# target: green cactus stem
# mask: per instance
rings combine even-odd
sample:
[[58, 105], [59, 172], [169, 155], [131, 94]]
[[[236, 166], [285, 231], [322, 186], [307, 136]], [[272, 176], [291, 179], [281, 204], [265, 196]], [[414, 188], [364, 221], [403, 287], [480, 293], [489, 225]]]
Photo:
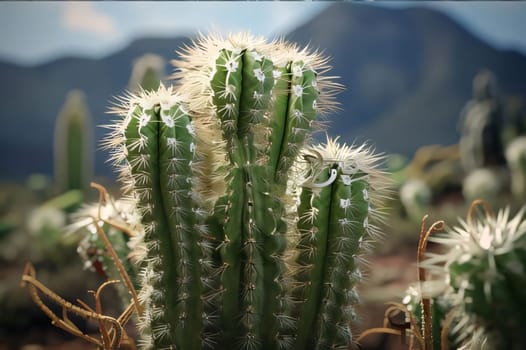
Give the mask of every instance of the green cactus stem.
[[354, 305], [359, 302], [355, 287], [362, 277], [359, 270], [360, 257], [366, 242], [377, 230], [370, 221], [375, 217], [374, 205], [379, 203], [376, 191], [380, 189], [383, 176], [375, 167], [380, 158], [364, 147], [355, 149], [345, 145], [340, 145], [334, 140], [328, 140], [327, 144], [314, 146], [305, 150], [304, 156], [307, 161], [306, 173], [308, 178], [301, 191], [298, 213], [298, 229], [300, 237], [297, 247], [299, 254], [296, 260], [298, 266], [296, 279], [300, 284], [296, 291], [296, 297], [299, 301], [297, 332], [294, 349], [348, 347], [353, 340], [349, 322], [355, 317]]
[[283, 211], [279, 201], [274, 201], [270, 195], [271, 187], [267, 179], [267, 168], [259, 163], [263, 150], [259, 147], [258, 132], [266, 127], [267, 121], [265, 114], [269, 108], [272, 88], [274, 84], [272, 61], [255, 50], [223, 50], [219, 53], [211, 83], [213, 95], [212, 102], [220, 124], [232, 168], [231, 175], [227, 181], [227, 192], [224, 198], [219, 200], [215, 210], [215, 216], [223, 219], [222, 225], [221, 264], [221, 288], [223, 292], [220, 303], [223, 332], [222, 338], [226, 345], [240, 335], [239, 344], [245, 348], [251, 348], [258, 345], [267, 348], [273, 347], [276, 342], [273, 332], [277, 331], [277, 320], [275, 316], [278, 312], [276, 300], [282, 288], [277, 281], [284, 264], [280, 256], [284, 248], [283, 236], [285, 227], [279, 215]]
[[201, 224], [199, 210], [192, 198], [192, 164], [196, 147], [193, 127], [181, 97], [162, 85], [158, 91], [129, 97], [125, 111], [121, 113], [124, 117], [108, 140], [108, 145], [114, 149], [114, 159], [119, 163], [123, 162], [121, 177], [126, 182], [140, 210], [145, 231], [144, 240], [148, 251], [145, 259], [146, 267], [143, 273], [143, 286], [140, 296], [145, 303], [144, 329], [151, 329], [151, 337], [143, 339], [146, 347], [164, 348], [175, 345], [184, 349], [200, 348], [201, 344], [202, 319], [203, 307], [201, 297], [201, 266], [204, 262], [201, 241], [204, 228]]
[[215, 107], [215, 111], [219, 119], [223, 136], [226, 141], [230, 160], [237, 166], [241, 166], [248, 162], [255, 162], [257, 149], [254, 145], [254, 127], [262, 122], [271, 96], [270, 93], [274, 83], [272, 72], [273, 65], [271, 61], [255, 51], [243, 51], [221, 50], [214, 67], [215, 72], [210, 83], [213, 94], [212, 102]]
[[270, 144], [268, 153], [270, 167], [275, 180], [282, 183], [286, 181], [288, 171], [297, 157], [301, 146], [311, 133], [317, 112], [317, 102], [319, 95], [317, 88], [317, 73], [301, 60], [288, 62], [285, 68], [278, 68], [274, 74], [279, 78], [276, 84], [276, 97], [273, 111], [274, 115], [271, 123]]
[[67, 95], [65, 103], [56, 121], [55, 128], [54, 154], [55, 174], [58, 191], [63, 192], [73, 189], [86, 190], [93, 175], [94, 162], [93, 155], [93, 126], [85, 102], [85, 94], [79, 90], [73, 90]]

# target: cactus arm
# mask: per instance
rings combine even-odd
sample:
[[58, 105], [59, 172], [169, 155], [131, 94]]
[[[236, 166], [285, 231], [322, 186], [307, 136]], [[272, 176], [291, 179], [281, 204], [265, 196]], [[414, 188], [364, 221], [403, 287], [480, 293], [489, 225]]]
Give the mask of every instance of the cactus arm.
[[384, 185], [381, 173], [374, 167], [381, 158], [373, 155], [371, 150], [364, 147], [353, 148], [329, 139], [326, 145], [312, 146], [305, 151], [305, 159], [308, 163], [305, 174], [307, 179], [304, 183], [300, 197], [298, 230], [300, 235], [297, 247], [299, 255], [296, 261], [298, 268], [294, 277], [300, 285], [295, 295], [301, 303], [295, 312], [298, 318], [298, 329], [294, 349], [303, 349], [308, 348], [319, 349], [347, 347], [353, 342], [349, 323], [355, 317], [354, 306], [359, 301], [355, 286], [362, 279], [358, 267], [364, 238], [375, 231], [375, 227], [368, 222], [374, 210], [370, 208], [369, 188], [373, 196], [372, 204], [382, 203], [376, 191]]
[[352, 176], [341, 174], [333, 184], [333, 200], [331, 204], [331, 210], [329, 246], [330, 255], [328, 260], [327, 277], [327, 282], [324, 286], [322, 305], [320, 310], [319, 323], [320, 335], [317, 347], [323, 348], [329, 346], [348, 346], [352, 340], [352, 336], [349, 325], [354, 312], [353, 307], [358, 301], [354, 288], [360, 277], [356, 272], [358, 266], [355, 258], [358, 254], [363, 239], [367, 231], [369, 208], [369, 204], [367, 191], [368, 187], [365, 174], [357, 173]]
[[232, 51], [222, 49], [214, 67], [215, 72], [210, 83], [213, 92], [212, 99], [213, 104], [216, 108], [215, 112], [219, 120], [224, 139], [226, 140], [228, 153], [231, 163], [242, 165], [244, 159], [243, 155], [244, 149], [239, 143], [238, 134], [239, 115], [242, 86], [242, 70], [243, 61], [240, 53], [237, 54]]
[[269, 146], [268, 153], [269, 159], [268, 163], [271, 170], [271, 173], [275, 179], [276, 175], [280, 158], [279, 159], [285, 133], [286, 119], [289, 101], [290, 81], [288, 77], [290, 73], [290, 63], [282, 67], [276, 67], [273, 73], [275, 81], [272, 117], [270, 124], [271, 133], [269, 137]]
[[85, 102], [85, 96], [81, 91], [73, 90], [68, 95], [65, 103], [55, 123], [55, 136], [54, 153], [55, 171], [57, 179], [58, 190], [64, 192], [72, 189], [87, 190], [89, 179], [92, 175], [93, 171], [93, 153], [91, 148], [93, 142], [91, 117], [89, 115]]
[[242, 182], [243, 173], [241, 169], [234, 168], [230, 175], [230, 182], [226, 197], [220, 200], [221, 204], [219, 208], [216, 208], [216, 217], [222, 217], [224, 240], [220, 247], [220, 253], [223, 264], [221, 268], [221, 286], [220, 290], [222, 291], [220, 304], [221, 316], [224, 332], [223, 339], [232, 339], [238, 327], [237, 325], [240, 313], [240, 307], [239, 303], [241, 270], [242, 266], [241, 257], [240, 253], [242, 244], [242, 216], [238, 213], [243, 213], [244, 191]]
[[[283, 232], [276, 232], [277, 227], [284, 232], [284, 227], [275, 212], [281, 213], [280, 204], [272, 201], [270, 185], [267, 181], [267, 168], [259, 161], [264, 159], [267, 140], [261, 139], [268, 125], [266, 113], [269, 107], [274, 82], [272, 61], [252, 50], [240, 50], [238, 57], [231, 51], [221, 50], [211, 84], [215, 111], [219, 118], [234, 174], [227, 190], [229, 199], [220, 201], [232, 214], [218, 210], [216, 215], [222, 215], [229, 220], [224, 226], [225, 243], [221, 252], [224, 265], [222, 280], [224, 294], [222, 319], [226, 323], [224, 339], [234, 339], [237, 333], [237, 344], [241, 347], [265, 346], [269, 347], [276, 343], [275, 337], [278, 331], [276, 316], [277, 311], [276, 300], [281, 289], [276, 281], [282, 268], [280, 264], [278, 248], [283, 249], [281, 242]], [[239, 97], [234, 95], [238, 90], [242, 91]]]
[[84, 177], [85, 171], [83, 161], [83, 138], [82, 125], [79, 123], [72, 122], [68, 126], [67, 139], [68, 137], [67, 144], [68, 149], [66, 162], [68, 163], [67, 189], [84, 189], [87, 181]]
[[[310, 188], [303, 188], [300, 197], [300, 205], [298, 209], [300, 240], [297, 247], [299, 254], [297, 259], [298, 269], [297, 279], [300, 284], [297, 297], [301, 303], [298, 314], [296, 339], [294, 349], [306, 349], [313, 346], [313, 339], [316, 335], [315, 329], [316, 317], [320, 307], [320, 302], [323, 284], [327, 246], [327, 240], [329, 227], [328, 222], [330, 215], [330, 205], [326, 204], [331, 202], [332, 190], [331, 185], [320, 189], [314, 193]], [[322, 182], [329, 178], [329, 172], [323, 172], [318, 176], [317, 181]]]
[[160, 184], [165, 214], [168, 219], [170, 229], [173, 253], [172, 269], [177, 270], [178, 283], [180, 287], [176, 309], [180, 309], [177, 322], [171, 321], [177, 324], [175, 332], [177, 342], [182, 349], [194, 349], [200, 346], [200, 337], [202, 322], [201, 284], [200, 279], [201, 270], [200, 260], [202, 255], [199, 247], [200, 235], [196, 228], [197, 223], [192, 198], [192, 163], [195, 151], [195, 142], [190, 120], [182, 105], [176, 104], [172, 106], [161, 103], [159, 129], [159, 152]]
[[256, 51], [242, 50], [238, 53], [230, 50], [221, 50], [215, 66], [215, 73], [212, 78], [211, 87], [213, 92], [213, 103], [220, 121], [224, 137], [227, 142], [227, 147], [232, 162], [241, 167], [246, 161], [255, 162], [259, 152], [254, 128], [262, 123], [271, 97], [270, 93], [274, 84], [274, 80], [272, 70], [273, 66], [272, 61], [260, 55]]
[[202, 319], [201, 284], [200, 274], [202, 253], [198, 243], [201, 239], [192, 198], [192, 164], [195, 149], [194, 136], [189, 117], [171, 91], [161, 87], [158, 97], [146, 96], [132, 107], [133, 111], [123, 124], [127, 159], [130, 167], [131, 177], [130, 181], [142, 213], [142, 222], [146, 229], [144, 240], [148, 248], [146, 273], [143, 282], [143, 297], [147, 302], [144, 322], [149, 324], [151, 331], [151, 345], [156, 348], [176, 345], [184, 350], [201, 346]]
[[269, 105], [272, 89], [274, 85], [273, 69], [273, 65], [272, 61], [252, 50], [245, 50], [242, 58], [243, 62], [242, 67], [243, 71], [242, 80], [242, 90], [239, 109], [238, 129], [238, 139], [242, 140], [245, 136], [249, 138], [247, 161], [255, 162], [257, 153], [261, 151], [254, 139], [259, 131], [256, 127], [261, 126], [265, 127], [266, 122], [264, 118]]
[[[127, 158], [130, 165], [134, 188], [139, 204], [142, 209], [142, 221], [145, 228], [145, 241], [148, 247], [148, 260], [149, 280], [143, 281], [157, 291], [163, 291], [166, 285], [177, 287], [177, 276], [171, 267], [173, 263], [171, 250], [172, 244], [169, 232], [167, 218], [164, 214], [159, 177], [160, 170], [158, 156], [158, 122], [156, 122], [156, 112], [154, 106], [147, 109], [137, 104], [125, 130]], [[149, 296], [146, 316], [150, 319], [145, 319], [152, 331], [153, 344], [156, 348], [169, 346], [175, 342], [169, 319], [178, 318], [174, 315], [176, 303], [174, 296], [178, 294], [178, 290], [171, 293], [161, 292]]]
[[[279, 117], [285, 126], [282, 135], [281, 139], [272, 140], [272, 143], [276, 142], [279, 146], [279, 154], [276, 168], [275, 169], [275, 180], [282, 183], [286, 181], [286, 175], [290, 167], [296, 159], [300, 149], [311, 129], [312, 123], [316, 116], [316, 101], [318, 94], [316, 87], [316, 74], [301, 61], [290, 63], [291, 70], [289, 95], [287, 101], [288, 101], [287, 112], [285, 116]], [[275, 137], [278, 138], [281, 133], [277, 132]], [[271, 157], [272, 163], [276, 163]]]

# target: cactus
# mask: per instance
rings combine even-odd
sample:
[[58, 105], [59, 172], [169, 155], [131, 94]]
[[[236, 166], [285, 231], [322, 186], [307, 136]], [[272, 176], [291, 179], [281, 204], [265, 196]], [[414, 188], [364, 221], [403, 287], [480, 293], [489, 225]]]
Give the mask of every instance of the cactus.
[[63, 192], [74, 189], [85, 190], [93, 175], [94, 161], [93, 156], [94, 152], [93, 147], [93, 126], [85, 102], [85, 96], [80, 90], [73, 90], [67, 96], [66, 101], [56, 121], [55, 128], [54, 158], [56, 183], [59, 191]]
[[410, 178], [404, 183], [400, 189], [400, 199], [408, 216], [411, 220], [416, 222], [420, 221], [431, 203], [432, 197], [432, 191], [426, 182], [416, 178]]
[[[475, 201], [472, 205], [467, 221], [460, 221], [460, 225], [448, 230], [447, 234], [433, 239], [445, 246], [449, 250], [444, 254], [433, 254], [426, 264], [429, 270], [442, 276], [444, 287], [444, 297], [456, 312], [458, 320], [453, 330], [458, 340], [470, 343], [479, 342], [483, 339], [492, 349], [523, 349], [526, 345], [524, 331], [526, 298], [524, 291], [526, 284], [524, 269], [526, 265], [526, 221], [524, 217], [526, 208], [521, 209], [514, 218], [510, 218], [509, 208], [499, 211], [495, 217], [487, 207], [483, 216], [474, 219], [474, 211], [479, 201]], [[477, 334], [476, 339], [471, 336]]]
[[147, 252], [142, 262], [140, 298], [145, 308], [140, 324], [142, 348], [287, 349], [346, 347], [353, 341], [348, 322], [354, 318], [353, 307], [358, 301], [355, 285], [362, 279], [358, 268], [362, 250], [378, 231], [373, 224], [382, 197], [384, 178], [376, 166], [380, 158], [368, 147], [350, 147], [329, 139], [326, 145], [305, 146], [316, 126], [316, 116], [334, 108], [333, 94], [340, 87], [329, 78], [321, 76], [328, 68], [326, 58], [281, 41], [269, 43], [242, 33], [228, 38], [205, 37], [181, 53], [181, 60], [176, 62], [176, 88], [160, 86], [157, 91], [129, 94], [115, 111], [119, 116], [105, 144], [112, 152], [112, 159], [119, 167], [125, 191], [138, 207], [145, 230], [144, 241]]
[[[143, 328], [145, 334], [151, 331], [152, 337], [144, 337], [145, 347], [164, 348], [174, 344], [183, 348], [200, 348], [203, 307], [201, 301], [201, 269], [205, 264], [202, 250], [207, 246], [201, 242], [205, 232], [200, 220], [199, 210], [192, 199], [192, 166], [195, 150], [195, 136], [187, 113], [180, 96], [161, 86], [157, 93], [142, 93], [141, 98], [129, 98], [130, 109], [122, 123], [116, 130], [118, 138], [109, 141], [120, 147], [114, 156], [127, 158], [122, 174], [140, 211], [145, 232], [144, 239], [148, 252], [144, 260], [145, 268], [142, 273], [142, 290], [139, 296], [146, 306]], [[190, 330], [199, 336], [190, 338]]]
[[160, 56], [153, 54], [145, 54], [136, 59], [133, 64], [132, 72], [128, 86], [129, 91], [135, 92], [140, 90], [151, 91], [157, 90], [163, 75], [164, 75], [165, 63], [164, 59]]
[[[447, 317], [451, 307], [450, 302], [437, 292], [437, 284], [433, 281], [426, 281], [418, 285], [410, 285], [402, 301], [403, 304], [410, 315], [409, 318], [414, 317], [417, 326], [412, 325], [415, 329], [411, 330], [419, 332], [424, 327], [425, 317], [422, 312], [422, 304], [423, 300], [422, 296], [427, 297], [431, 302], [430, 315], [432, 331], [432, 349], [428, 350], [438, 350], [446, 348], [457, 348], [462, 344], [457, 344], [454, 338], [449, 336], [449, 329], [447, 329], [451, 324], [451, 322], [446, 322]], [[456, 318], [454, 323], [458, 323], [458, 317]], [[443, 341], [447, 343], [442, 346]]]
[[377, 235], [378, 231], [373, 224], [377, 214], [375, 207], [380, 199], [377, 193], [384, 193], [381, 184], [382, 174], [374, 167], [380, 158], [372, 154], [372, 150], [364, 146], [356, 148], [338, 144], [335, 140], [328, 140], [327, 144], [308, 147], [303, 155], [308, 161], [306, 168], [307, 181], [303, 183], [299, 197], [297, 230], [299, 234], [296, 263], [297, 267], [293, 274], [295, 282], [298, 286], [294, 294], [295, 298], [299, 305], [295, 315], [298, 318], [294, 349], [308, 349], [347, 348], [353, 339], [349, 324], [356, 318], [354, 307], [359, 301], [355, 286], [361, 281], [360, 264], [360, 255], [367, 246], [369, 240]]
[[511, 173], [511, 191], [514, 196], [519, 199], [524, 199], [526, 196], [526, 136], [522, 136], [517, 138], [509, 144], [506, 150], [506, 157]]
[[470, 202], [478, 198], [483, 198], [492, 204], [501, 190], [502, 185], [496, 169], [484, 168], [479, 168], [470, 172], [463, 181], [462, 192], [467, 201]]
[[504, 158], [501, 139], [502, 119], [502, 110], [497, 92], [496, 79], [493, 73], [487, 70], [483, 70], [476, 75], [473, 81], [473, 99], [468, 102], [462, 111], [460, 116], [461, 136], [459, 144], [461, 163], [467, 173], [480, 167], [500, 165], [504, 164]]

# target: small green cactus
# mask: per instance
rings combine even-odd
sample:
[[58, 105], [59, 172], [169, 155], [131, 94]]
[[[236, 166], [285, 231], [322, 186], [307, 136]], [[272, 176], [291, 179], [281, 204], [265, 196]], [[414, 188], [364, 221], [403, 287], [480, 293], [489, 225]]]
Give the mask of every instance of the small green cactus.
[[154, 91], [158, 89], [164, 73], [165, 67], [165, 61], [161, 56], [153, 54], [145, 54], [136, 59], [133, 63], [132, 73], [128, 85], [129, 92], [130, 91], [136, 92], [142, 89], [146, 91]]
[[[141, 218], [137, 212], [134, 203], [123, 199], [115, 200], [110, 196], [106, 194], [103, 202], [84, 206], [71, 215], [72, 224], [67, 227], [66, 235], [82, 237], [77, 250], [84, 264], [84, 268], [98, 273], [112, 280], [121, 280], [122, 277], [98, 231], [97, 225], [102, 229], [135, 288], [138, 288], [138, 266], [136, 262], [141, 258], [136, 255], [141, 252], [144, 230], [140, 222]], [[129, 292], [125, 284], [115, 284], [124, 306], [129, 303]]]
[[125, 190], [138, 208], [145, 231], [144, 244], [147, 252], [142, 261], [140, 298], [145, 314], [140, 318], [141, 346], [146, 349], [176, 348], [181, 349], [269, 349], [346, 348], [353, 342], [348, 322], [354, 318], [354, 306], [358, 301], [355, 285], [362, 279], [359, 270], [361, 253], [378, 231], [374, 225], [385, 189], [385, 179], [376, 166], [381, 158], [365, 146], [354, 148], [329, 140], [326, 145], [305, 146], [316, 124], [316, 115], [333, 109], [333, 94], [338, 85], [320, 74], [328, 69], [325, 58], [281, 41], [271, 43], [243, 34], [230, 36], [227, 40], [211, 37], [202, 39], [184, 51], [176, 65], [176, 86], [128, 96], [116, 111], [120, 116], [106, 142], [120, 171]]
[[86, 190], [93, 176], [94, 162], [93, 156], [94, 152], [93, 145], [93, 128], [91, 119], [86, 106], [84, 93], [79, 90], [73, 90], [67, 96], [66, 101], [56, 121], [55, 128], [54, 158], [55, 168], [55, 174], [58, 191], [63, 192], [74, 189], [82, 190]]
[[303, 183], [299, 197], [297, 230], [299, 234], [299, 239], [296, 245], [297, 256], [295, 269], [292, 273], [297, 286], [293, 294], [298, 305], [295, 315], [297, 319], [297, 332], [293, 349], [311, 349], [345, 348], [352, 342], [350, 324], [356, 317], [354, 307], [359, 301], [356, 287], [362, 278], [359, 268], [361, 255], [371, 239], [379, 232], [373, 223], [378, 213], [374, 209], [382, 192], [382, 174], [374, 168], [380, 158], [374, 155], [371, 150], [364, 146], [356, 148], [338, 144], [335, 140], [328, 140], [327, 144], [307, 147], [303, 154], [307, 161], [306, 170], [307, 181]]
[[401, 204], [402, 203], [407, 214], [410, 219], [415, 222], [419, 222], [426, 212], [432, 200], [432, 191], [429, 185], [423, 180], [416, 178], [409, 178], [401, 187], [399, 192]]
[[[526, 287], [525, 269], [526, 265], [526, 221], [524, 217], [526, 208], [521, 209], [514, 218], [510, 218], [510, 209], [500, 210], [496, 216], [487, 210], [481, 218], [473, 218], [475, 206], [481, 202], [475, 201], [466, 221], [460, 221], [460, 225], [448, 230], [447, 235], [431, 239], [442, 244], [449, 250], [444, 254], [432, 254], [430, 260], [426, 263], [429, 270], [442, 276], [444, 283], [444, 297], [457, 312], [458, 321], [452, 332], [457, 335], [458, 340], [470, 343], [482, 341], [494, 349], [524, 349], [526, 345], [526, 338], [524, 334], [526, 295], [524, 291]], [[471, 336], [476, 333], [476, 340]]]
[[481, 198], [491, 203], [493, 203], [501, 191], [501, 181], [498, 174], [497, 169], [483, 168], [479, 168], [470, 172], [465, 178], [462, 185], [462, 192], [464, 197], [468, 203], [478, 198]]
[[[452, 348], [458, 348], [459, 345], [455, 340], [453, 336], [449, 336], [449, 329], [443, 327], [451, 326], [451, 321], [448, 326], [445, 321], [451, 308], [450, 302], [439, 293], [442, 291], [435, 281], [426, 281], [419, 285], [410, 285], [406, 292], [402, 302], [408, 312], [414, 317], [418, 327], [418, 331], [423, 329], [425, 317], [422, 312], [422, 296], [427, 297], [431, 303], [430, 314], [432, 333], [432, 349], [428, 350], [438, 350]], [[446, 339], [442, 339], [443, 332], [446, 332]], [[448, 343], [443, 346], [442, 345], [444, 340]], [[453, 321], [458, 322], [458, 317]]]
[[526, 135], [515, 139], [509, 144], [506, 150], [506, 157], [511, 173], [511, 191], [514, 196], [519, 199], [523, 199], [526, 198]]
[[461, 163], [466, 172], [482, 167], [501, 165], [504, 163], [504, 158], [501, 139], [502, 119], [502, 109], [498, 95], [496, 77], [490, 70], [483, 70], [475, 76], [473, 83], [473, 98], [465, 106], [461, 113], [460, 120], [461, 133], [462, 133], [459, 144]]

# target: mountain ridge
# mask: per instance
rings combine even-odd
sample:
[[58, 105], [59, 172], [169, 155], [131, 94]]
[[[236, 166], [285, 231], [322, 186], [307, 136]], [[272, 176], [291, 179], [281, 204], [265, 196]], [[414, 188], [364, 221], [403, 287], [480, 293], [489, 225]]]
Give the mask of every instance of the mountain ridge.
[[[308, 23], [289, 34], [288, 38], [302, 42], [307, 37], [316, 46], [324, 45], [325, 51], [334, 57], [334, 73], [342, 77], [343, 85], [351, 87], [340, 94], [343, 110], [354, 122], [342, 118], [341, 114], [334, 116], [331, 131], [346, 130], [344, 138], [354, 140], [371, 139], [380, 150], [411, 155], [419, 145], [428, 143], [448, 145], [457, 141], [458, 135], [454, 130], [460, 111], [471, 95], [471, 83], [475, 74], [482, 69], [487, 68], [495, 72], [501, 84], [501, 93], [508, 95], [526, 95], [526, 56], [515, 51], [502, 51], [489, 46], [452, 19], [440, 12], [428, 8], [416, 7], [397, 9], [366, 5], [349, 6], [335, 4]], [[398, 124], [403, 121], [404, 131], [419, 124], [418, 116], [431, 109], [422, 105], [424, 100], [433, 107], [427, 125], [419, 125], [421, 132], [411, 134], [415, 143], [401, 142], [397, 144], [388, 133], [401, 128]], [[348, 24], [345, 30], [339, 30], [330, 25], [331, 21], [341, 22], [338, 17], [345, 18]], [[345, 41], [337, 36], [359, 42], [346, 48], [337, 42]], [[335, 36], [336, 45], [332, 44], [330, 38]], [[522, 67], [514, 71], [510, 72], [511, 67]], [[380, 100], [376, 107], [372, 106], [376, 100]], [[379, 49], [378, 44], [387, 46]], [[349, 123], [355, 129], [349, 130]], [[434, 102], [432, 96], [438, 101]]]
[[[516, 51], [495, 49], [484, 43], [452, 19], [437, 11], [425, 8], [388, 8], [363, 4], [338, 4], [330, 6], [308, 21], [282, 37], [286, 39], [321, 50], [331, 57], [332, 71], [328, 74], [341, 76], [339, 80], [346, 88], [337, 97], [342, 110], [330, 116], [328, 135], [341, 135], [340, 141], [348, 142], [369, 140], [379, 151], [401, 153], [410, 156], [420, 146], [426, 144], [452, 144], [458, 139], [456, 126], [460, 110], [471, 96], [471, 80], [480, 69], [489, 68], [497, 75], [503, 94], [526, 96], [526, 56]], [[0, 61], [0, 76], [4, 77], [4, 84], [0, 88], [0, 117], [4, 125], [0, 130], [0, 146], [5, 152], [0, 178], [20, 178], [35, 172], [51, 174], [53, 167], [52, 151], [54, 120], [60, 109], [69, 90], [76, 88], [85, 91], [92, 118], [96, 125], [106, 124], [112, 118], [105, 114], [115, 97], [121, 95], [127, 84], [134, 59], [146, 53], [157, 53], [168, 62], [176, 57], [174, 52], [190, 42], [188, 37], [158, 38], [150, 36], [133, 40], [124, 48], [101, 58], [58, 58], [47, 63], [29, 67]], [[104, 162], [108, 155], [97, 150], [96, 174], [112, 177], [110, 166]], [[96, 128], [95, 135], [99, 141], [106, 132], [101, 128]]]

